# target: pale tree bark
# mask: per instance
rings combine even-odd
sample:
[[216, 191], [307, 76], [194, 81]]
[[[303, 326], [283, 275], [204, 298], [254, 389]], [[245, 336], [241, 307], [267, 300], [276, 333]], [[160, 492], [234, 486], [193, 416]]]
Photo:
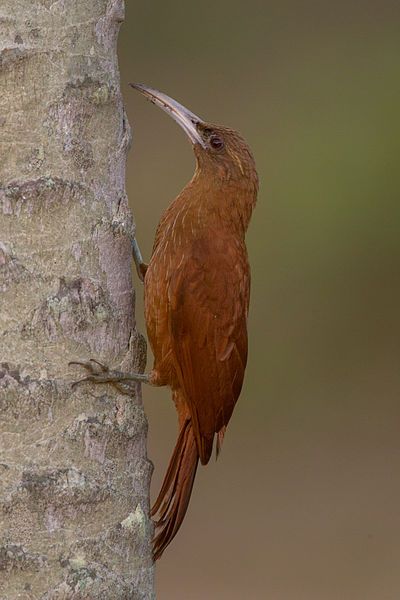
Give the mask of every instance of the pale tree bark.
[[115, 368], [128, 371], [145, 369], [145, 345], [135, 328], [129, 235], [133, 229], [124, 187], [125, 163], [131, 136], [120, 93], [116, 40], [124, 9], [123, 0], [1, 0], [0, 11], [0, 474], [0, 599], [153, 599], [152, 528], [148, 515], [151, 466], [146, 455], [146, 421], [138, 388], [136, 397], [120, 394], [110, 386], [82, 385], [72, 390], [71, 381], [84, 375], [67, 361], [94, 357]]

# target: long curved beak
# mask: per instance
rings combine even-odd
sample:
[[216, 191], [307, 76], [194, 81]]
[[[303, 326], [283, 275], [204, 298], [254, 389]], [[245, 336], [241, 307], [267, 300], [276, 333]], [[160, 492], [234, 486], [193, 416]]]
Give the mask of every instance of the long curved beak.
[[133, 88], [139, 91], [153, 103], [157, 105], [174, 119], [183, 129], [193, 144], [200, 144], [204, 149], [206, 146], [197, 128], [196, 125], [200, 123], [205, 123], [202, 119], [190, 111], [178, 102], [165, 94], [157, 90], [142, 84], [130, 83], [129, 85]]

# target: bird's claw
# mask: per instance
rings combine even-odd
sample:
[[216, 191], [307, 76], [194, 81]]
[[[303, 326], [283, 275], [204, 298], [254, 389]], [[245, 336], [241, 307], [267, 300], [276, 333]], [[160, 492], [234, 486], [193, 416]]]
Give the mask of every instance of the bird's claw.
[[73, 365], [77, 365], [82, 367], [90, 373], [85, 377], [72, 383], [72, 388], [76, 387], [80, 384], [88, 381], [96, 383], [107, 383], [110, 378], [106, 376], [110, 374], [109, 368], [98, 360], [92, 358], [87, 361], [69, 361], [69, 366]]
[[70, 365], [76, 365], [81, 366], [87, 370], [92, 374], [98, 374], [98, 371], [96, 371], [95, 365], [97, 365], [102, 373], [104, 373], [109, 372], [109, 368], [105, 365], [96, 359], [91, 358], [87, 361], [71, 361], [67, 364]]
[[95, 359], [92, 358], [87, 361], [70, 361], [68, 365], [77, 365], [84, 368], [88, 372], [87, 376], [72, 383], [72, 388], [74, 389], [79, 385], [86, 382], [91, 382], [97, 384], [103, 384], [108, 383], [112, 385], [121, 393], [130, 395], [134, 391], [133, 384], [129, 381], [124, 381], [124, 374], [118, 371], [113, 371], [107, 366]]
[[78, 385], [87, 381], [93, 381], [93, 383], [106, 383], [104, 380], [104, 375], [110, 371], [108, 367], [94, 358], [92, 358], [89, 360], [82, 361], [78, 360], [71, 360], [68, 364], [69, 366], [73, 365], [77, 365], [84, 368], [89, 372], [88, 376], [73, 382], [72, 387], [73, 389]]

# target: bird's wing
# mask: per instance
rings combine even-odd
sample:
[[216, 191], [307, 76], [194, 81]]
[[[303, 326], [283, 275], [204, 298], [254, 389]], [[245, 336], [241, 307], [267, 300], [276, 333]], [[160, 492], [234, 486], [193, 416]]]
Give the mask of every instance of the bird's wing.
[[169, 288], [169, 323], [174, 364], [178, 379], [189, 407], [200, 457], [203, 464], [208, 462], [212, 449], [214, 434], [224, 429], [228, 422], [241, 390], [247, 358], [247, 317], [249, 297], [250, 277], [246, 251], [243, 243], [232, 237], [225, 239], [216, 233], [204, 239], [195, 240], [188, 254], [171, 278]]

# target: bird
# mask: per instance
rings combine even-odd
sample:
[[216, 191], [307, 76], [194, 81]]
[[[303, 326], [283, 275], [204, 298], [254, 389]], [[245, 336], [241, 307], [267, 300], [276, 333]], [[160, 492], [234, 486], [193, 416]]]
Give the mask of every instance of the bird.
[[209, 462], [214, 446], [218, 458], [229, 420], [242, 389], [248, 353], [248, 337], [247, 326], [250, 292], [250, 271], [245, 236], [257, 198], [259, 183], [254, 157], [248, 145], [241, 135], [233, 129], [206, 121], [166, 94], [143, 84], [129, 84], [173, 118], [185, 132], [192, 145], [196, 161], [194, 176], [163, 213], [157, 229], [149, 264], [144, 263], [136, 238], [131, 242], [137, 272], [144, 285], [145, 319], [148, 337], [154, 356], [153, 368], [148, 374], [113, 371], [98, 361], [73, 362], [86, 368], [90, 374], [79, 382], [112, 383], [120, 389], [131, 382], [148, 383], [155, 386], [170, 386], [178, 417], [179, 433], [160, 491], [150, 513], [156, 526], [153, 542], [153, 558], [157, 561], [178, 532], [187, 511], [199, 462], [204, 466]]

